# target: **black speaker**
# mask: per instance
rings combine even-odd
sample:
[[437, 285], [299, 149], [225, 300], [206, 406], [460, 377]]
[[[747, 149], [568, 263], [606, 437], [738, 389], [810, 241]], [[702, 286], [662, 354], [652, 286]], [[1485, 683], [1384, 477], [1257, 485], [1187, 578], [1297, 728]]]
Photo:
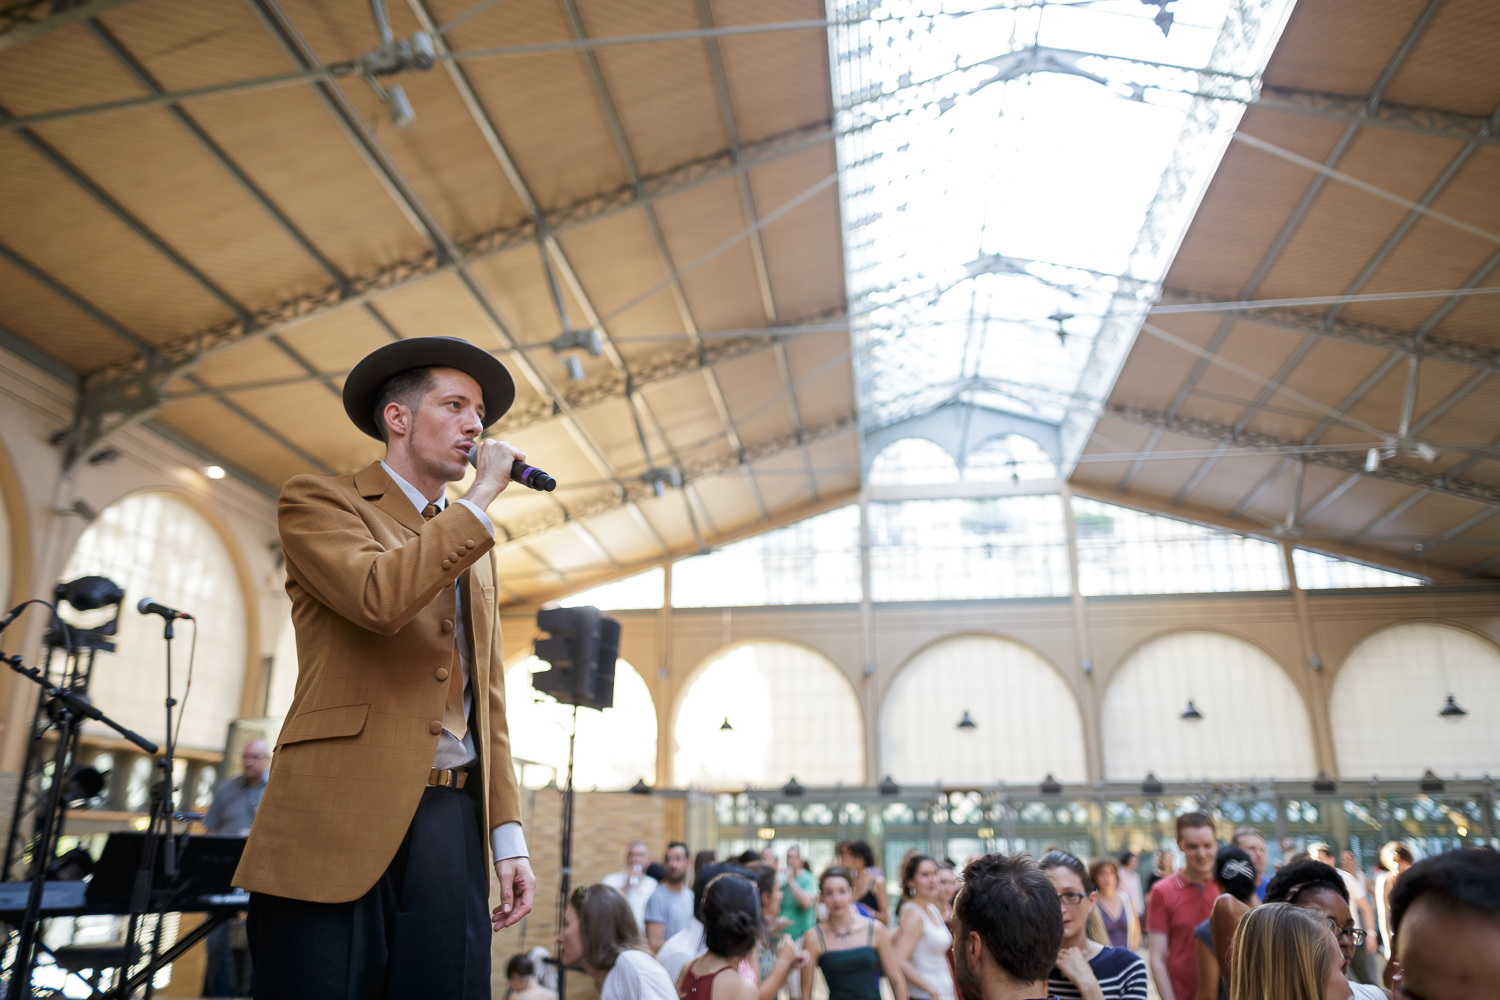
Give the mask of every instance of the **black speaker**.
[[590, 607], [543, 609], [537, 613], [537, 626], [550, 635], [535, 642], [536, 656], [552, 665], [551, 669], [534, 674], [532, 680], [534, 688], [552, 696], [561, 703], [599, 709], [612, 707], [614, 675], [621, 631], [619, 621], [601, 616], [598, 608]]

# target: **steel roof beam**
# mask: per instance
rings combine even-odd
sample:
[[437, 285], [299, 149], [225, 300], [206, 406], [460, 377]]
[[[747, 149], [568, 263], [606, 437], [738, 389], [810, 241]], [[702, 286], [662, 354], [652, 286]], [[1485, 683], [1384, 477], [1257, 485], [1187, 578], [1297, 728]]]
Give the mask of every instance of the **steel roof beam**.
[[1479, 145], [1500, 146], [1500, 138], [1491, 118], [1459, 114], [1430, 108], [1377, 102], [1372, 108], [1365, 98], [1298, 89], [1265, 86], [1248, 106], [1273, 111], [1316, 117], [1342, 122], [1359, 122], [1364, 126], [1409, 132], [1431, 137]]
[[[1300, 454], [1298, 459], [1333, 469], [1484, 504], [1500, 504], [1500, 486], [1461, 478], [1445, 473], [1430, 473], [1386, 461], [1375, 473], [1364, 472], [1364, 455], [1345, 452], [1314, 452]], [[1167, 432], [1216, 443], [1228, 442], [1256, 448], [1297, 449], [1304, 442], [1276, 437], [1251, 430], [1238, 431], [1231, 425], [1117, 403], [1107, 403], [1104, 410], [1105, 414], [1140, 426], [1160, 426]]]
[[[1241, 291], [1239, 299], [1251, 299], [1278, 260], [1326, 183], [1327, 174], [1318, 173], [1310, 183]], [[1369, 110], [1378, 106], [1383, 92], [1431, 22], [1443, 0], [1429, 0], [1377, 80], [1361, 108]], [[1197, 361], [1164, 414], [1168, 419], [1173, 418], [1209, 367], [1209, 359], [1206, 355]], [[1352, 143], [1363, 122], [1357, 118], [1349, 123], [1324, 160], [1324, 165], [1330, 168], [1337, 164]], [[1236, 314], [1228, 313], [1223, 316], [1206, 346], [1208, 355], [1216, 355], [1237, 320]], [[1204, 462], [1174, 499], [1174, 504], [1183, 502], [1211, 467], [1213, 458]], [[1135, 461], [1119, 482], [1118, 489], [1122, 493], [1127, 490], [1143, 466], [1143, 462]], [[1149, 452], [1153, 450], [1165, 429], [1165, 424], [1152, 432], [1142, 451]], [[1267, 399], [1274, 390], [1269, 385], [1262, 394]], [[1237, 428], [1249, 420], [1243, 415]]]
[[[135, 1], [131, 0], [93, 0], [70, 7], [52, 0], [32, 0], [32, 2], [13, 4], [0, 14], [7, 23], [0, 30], [0, 51], [18, 46], [64, 27], [94, 18], [108, 11]], [[44, 7], [55, 12], [49, 16], [33, 21], [28, 12]]]

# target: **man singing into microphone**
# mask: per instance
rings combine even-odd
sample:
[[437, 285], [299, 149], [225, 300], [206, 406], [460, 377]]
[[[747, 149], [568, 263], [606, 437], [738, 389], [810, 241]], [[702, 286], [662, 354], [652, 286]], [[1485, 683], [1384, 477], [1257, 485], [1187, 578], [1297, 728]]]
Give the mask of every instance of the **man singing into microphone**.
[[[490, 933], [520, 920], [532, 907], [535, 884], [521, 830], [518, 786], [509, 752], [489, 506], [508, 485], [513, 460], [525, 457], [508, 443], [482, 442], [474, 484], [460, 501], [447, 503], [445, 485], [464, 477], [469, 450], [514, 401], [514, 382], [498, 359], [459, 338], [425, 337], [390, 343], [365, 357], [347, 377], [342, 398], [355, 426], [386, 443], [386, 458], [348, 477], [296, 476], [284, 486], [277, 511], [300, 664], [295, 696], [277, 741], [267, 787], [234, 882], [252, 892], [248, 928], [257, 1000], [477, 1000], [491, 997]], [[488, 914], [487, 849], [500, 881], [501, 903]]]

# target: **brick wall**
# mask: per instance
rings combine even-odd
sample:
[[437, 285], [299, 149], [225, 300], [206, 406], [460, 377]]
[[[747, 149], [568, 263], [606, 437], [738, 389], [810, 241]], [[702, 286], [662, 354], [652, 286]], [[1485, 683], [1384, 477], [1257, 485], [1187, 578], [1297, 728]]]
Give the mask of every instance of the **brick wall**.
[[[686, 800], [680, 797], [646, 796], [627, 793], [581, 792], [575, 795], [572, 886], [596, 883], [608, 872], [621, 870], [627, 845], [634, 840], [645, 841], [654, 860], [661, 857], [668, 841], [686, 839]], [[508, 958], [540, 944], [554, 954], [559, 880], [559, 842], [562, 794], [551, 787], [535, 791], [523, 791], [523, 824], [538, 884], [536, 904], [531, 914], [519, 924], [494, 936], [492, 947], [494, 997], [504, 997], [506, 986], [504, 971]], [[567, 978], [567, 1000], [594, 1000], [598, 994], [591, 979], [581, 973], [570, 972]], [[498, 901], [498, 888], [492, 876], [491, 906]]]

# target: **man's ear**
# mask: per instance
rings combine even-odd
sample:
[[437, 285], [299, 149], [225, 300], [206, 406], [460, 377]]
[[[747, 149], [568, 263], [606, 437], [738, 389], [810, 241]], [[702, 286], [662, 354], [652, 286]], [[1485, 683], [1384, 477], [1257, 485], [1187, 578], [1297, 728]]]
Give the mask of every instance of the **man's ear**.
[[381, 417], [385, 422], [388, 437], [395, 433], [405, 437], [410, 431], [410, 418], [411, 414], [408, 408], [399, 403], [393, 401], [386, 404]]
[[966, 942], [969, 954], [969, 966], [977, 972], [981, 965], [985, 950], [981, 936], [976, 931], [970, 930]]

